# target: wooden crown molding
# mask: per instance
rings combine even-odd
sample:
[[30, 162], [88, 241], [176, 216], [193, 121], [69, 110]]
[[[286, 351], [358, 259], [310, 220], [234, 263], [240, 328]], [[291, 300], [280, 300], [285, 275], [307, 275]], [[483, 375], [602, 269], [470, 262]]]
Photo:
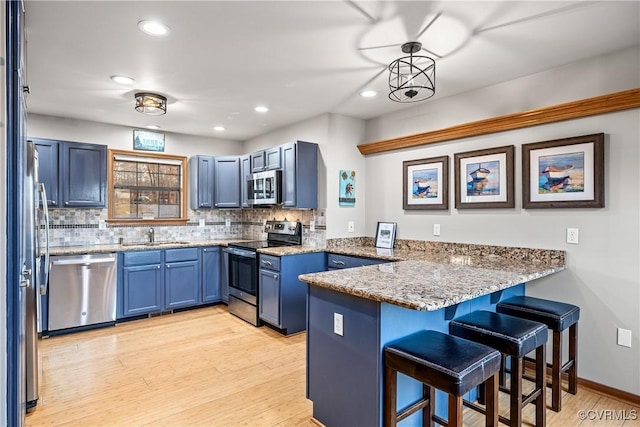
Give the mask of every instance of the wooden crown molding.
[[628, 90], [566, 103], [470, 122], [442, 129], [358, 145], [359, 152], [364, 155], [379, 153], [464, 138], [556, 122], [619, 111], [640, 107], [640, 88]]

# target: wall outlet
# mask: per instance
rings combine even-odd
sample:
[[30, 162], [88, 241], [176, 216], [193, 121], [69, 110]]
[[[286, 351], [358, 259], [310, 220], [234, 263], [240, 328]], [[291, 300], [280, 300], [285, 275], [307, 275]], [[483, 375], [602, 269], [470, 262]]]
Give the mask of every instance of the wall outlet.
[[203, 218], [199, 219], [199, 227], [205, 227], [205, 220], [206, 219]]
[[315, 221], [311, 220], [309, 223], [309, 230], [310, 232], [314, 232], [315, 230]]
[[99, 229], [106, 229], [106, 221], [104, 220], [99, 220]]
[[355, 229], [354, 221], [349, 221], [348, 224], [348, 232], [353, 233]]
[[434, 224], [433, 227], [433, 235], [436, 236], [440, 236], [440, 224]]
[[231, 226], [231, 220], [230, 218], [226, 218], [225, 221], [225, 227], [230, 228]]
[[631, 347], [632, 336], [632, 332], [633, 331], [625, 329], [619, 328], [617, 330], [617, 344], [621, 346], [627, 347]]
[[575, 228], [567, 228], [566, 241], [570, 244], [578, 244], [579, 242], [579, 229]]
[[341, 336], [343, 336], [343, 315], [338, 313], [334, 313], [334, 334]]

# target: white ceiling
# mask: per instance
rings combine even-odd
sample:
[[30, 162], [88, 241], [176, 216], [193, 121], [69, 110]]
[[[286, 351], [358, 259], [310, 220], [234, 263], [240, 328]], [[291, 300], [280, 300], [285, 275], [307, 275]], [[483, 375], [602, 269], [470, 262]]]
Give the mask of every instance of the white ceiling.
[[[367, 119], [414, 105], [396, 103], [388, 99], [387, 65], [402, 54], [399, 44], [417, 39], [436, 56], [436, 96], [425, 102], [508, 80], [640, 43], [640, 2], [480, 1], [158, 1], [26, 1], [27, 51], [27, 80], [32, 92], [28, 97], [28, 112], [137, 127], [155, 123], [164, 131], [243, 141], [268, 131], [328, 112]], [[166, 95], [169, 101], [166, 116], [146, 116], [134, 110], [134, 92], [153, 91]], [[168, 38], [154, 38], [139, 31], [136, 24], [143, 19], [160, 19], [172, 29]], [[115, 84], [108, 77], [120, 73], [137, 79], [131, 87]], [[366, 100], [357, 94], [364, 88], [378, 90], [378, 97]], [[268, 105], [270, 112], [261, 115], [252, 110], [258, 104]], [[213, 125], [225, 125], [226, 132], [214, 132]]]

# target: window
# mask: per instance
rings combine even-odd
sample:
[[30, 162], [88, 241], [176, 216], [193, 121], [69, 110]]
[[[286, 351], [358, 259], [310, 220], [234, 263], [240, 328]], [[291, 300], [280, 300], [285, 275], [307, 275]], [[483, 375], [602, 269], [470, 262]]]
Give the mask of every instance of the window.
[[150, 154], [116, 150], [109, 150], [109, 221], [120, 223], [165, 223], [186, 222], [186, 157], [154, 153]]

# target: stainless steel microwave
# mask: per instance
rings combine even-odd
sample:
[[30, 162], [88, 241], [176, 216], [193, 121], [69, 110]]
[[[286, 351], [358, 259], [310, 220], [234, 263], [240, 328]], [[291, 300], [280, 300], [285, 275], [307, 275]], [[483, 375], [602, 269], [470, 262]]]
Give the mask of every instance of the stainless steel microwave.
[[250, 205], [271, 205], [280, 204], [282, 196], [281, 183], [282, 172], [279, 170], [272, 170], [270, 171], [260, 172], [249, 175], [246, 183], [248, 192], [247, 192]]

